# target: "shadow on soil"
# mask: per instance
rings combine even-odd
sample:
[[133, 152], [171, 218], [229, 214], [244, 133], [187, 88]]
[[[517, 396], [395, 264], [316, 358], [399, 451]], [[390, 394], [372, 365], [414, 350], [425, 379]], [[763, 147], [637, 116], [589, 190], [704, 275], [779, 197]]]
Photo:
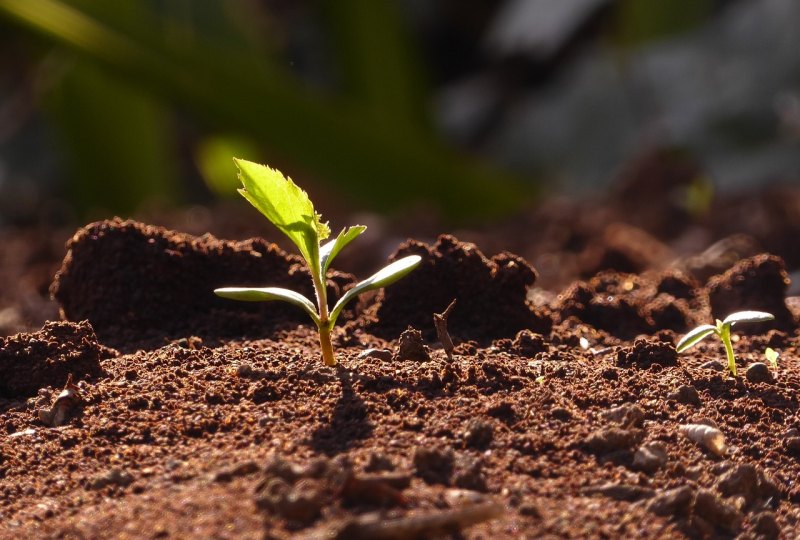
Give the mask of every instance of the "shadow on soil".
[[357, 441], [371, 437], [373, 432], [373, 426], [369, 419], [367, 407], [362, 398], [354, 391], [351, 378], [352, 374], [344, 369], [339, 369], [338, 376], [342, 389], [342, 393], [335, 405], [328, 424], [321, 427], [314, 431], [309, 444], [315, 450], [330, 456], [348, 450]]

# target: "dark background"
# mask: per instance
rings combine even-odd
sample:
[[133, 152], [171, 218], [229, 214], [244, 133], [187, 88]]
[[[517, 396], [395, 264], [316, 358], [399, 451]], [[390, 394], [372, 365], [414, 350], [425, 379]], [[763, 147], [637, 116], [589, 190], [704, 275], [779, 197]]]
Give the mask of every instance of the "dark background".
[[46, 220], [73, 223], [114, 215], [141, 215], [172, 208], [202, 205], [237, 196], [233, 155], [277, 166], [309, 190], [322, 213], [365, 211], [395, 215], [423, 210], [446, 223], [474, 223], [515, 213], [549, 193], [571, 196], [604, 193], [630, 160], [653, 149], [668, 148], [697, 164], [697, 181], [676, 195], [695, 205], [698, 199], [769, 182], [795, 182], [800, 174], [800, 6], [795, 0], [616, 0], [340, 0], [334, 1], [226, 0], [0, 0], [0, 217], [6, 224]]

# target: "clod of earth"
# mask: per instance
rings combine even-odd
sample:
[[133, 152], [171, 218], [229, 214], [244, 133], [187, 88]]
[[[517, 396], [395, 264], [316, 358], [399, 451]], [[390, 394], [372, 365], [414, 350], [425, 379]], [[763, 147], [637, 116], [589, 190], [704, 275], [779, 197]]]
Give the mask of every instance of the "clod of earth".
[[[307, 323], [307, 317], [293, 306], [255, 303], [242, 305], [214, 296], [213, 289], [232, 283], [258, 285], [266, 282], [297, 291], [307, 296], [313, 295], [310, 276], [302, 260], [261, 239], [252, 239], [239, 242], [220, 240], [209, 234], [198, 237], [132, 221], [115, 219], [90, 224], [76, 232], [67, 245], [68, 252], [51, 288], [52, 295], [61, 305], [63, 316], [70, 320], [88, 320], [105, 344], [128, 345], [149, 339], [156, 342], [193, 335], [216, 338], [249, 335], [268, 335], [278, 327], [291, 323]], [[331, 271], [327, 282], [329, 298], [335, 301], [342, 293], [344, 287], [355, 282], [354, 276]]]
[[61, 322], [47, 322], [40, 331], [32, 333], [23, 333], [0, 339], [0, 398], [21, 398], [35, 395], [38, 390], [46, 386], [65, 386], [70, 375], [77, 379], [102, 377], [104, 373], [99, 360], [114, 353], [99, 344], [92, 327], [87, 321], [77, 323]]
[[721, 319], [731, 313], [746, 310], [754, 310], [770, 313], [775, 316], [774, 322], [755, 325], [745, 325], [736, 329], [740, 331], [762, 333], [773, 328], [788, 330], [793, 329], [797, 326], [797, 321], [786, 305], [785, 298], [787, 289], [790, 282], [783, 260], [779, 257], [767, 254], [761, 254], [756, 256], [740, 261], [724, 273], [711, 279], [707, 286], [709, 300], [713, 317]]
[[369, 311], [364, 330], [387, 339], [395, 338], [408, 324], [423, 331], [423, 338], [432, 343], [437, 337], [430, 318], [433, 313], [441, 313], [457, 298], [457, 303], [448, 318], [448, 331], [453, 339], [487, 342], [497, 338], [512, 337], [521, 329], [532, 329], [541, 333], [549, 333], [552, 323], [548, 314], [534, 311], [526, 303], [527, 290], [536, 280], [536, 271], [521, 257], [505, 252], [488, 259], [474, 244], [460, 242], [452, 236], [442, 234], [433, 246], [412, 240], [407, 241], [390, 257], [393, 261], [411, 255], [419, 255], [423, 260], [415, 271], [396, 284], [380, 293], [374, 307]]

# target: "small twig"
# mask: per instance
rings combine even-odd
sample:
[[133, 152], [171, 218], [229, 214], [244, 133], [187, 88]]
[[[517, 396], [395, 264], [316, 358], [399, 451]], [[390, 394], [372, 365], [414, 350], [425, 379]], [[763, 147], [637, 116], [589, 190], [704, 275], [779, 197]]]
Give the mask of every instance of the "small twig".
[[506, 511], [502, 504], [490, 502], [455, 509], [439, 510], [393, 519], [383, 519], [378, 515], [367, 515], [356, 518], [328, 537], [340, 539], [402, 540], [416, 538], [438, 537], [453, 533], [473, 525], [499, 517]]
[[450, 314], [455, 306], [457, 299], [454, 299], [445, 310], [442, 314], [434, 313], [433, 318], [438, 338], [441, 343], [446, 354], [449, 360], [453, 361], [453, 355], [454, 345], [447, 329], [447, 321]]

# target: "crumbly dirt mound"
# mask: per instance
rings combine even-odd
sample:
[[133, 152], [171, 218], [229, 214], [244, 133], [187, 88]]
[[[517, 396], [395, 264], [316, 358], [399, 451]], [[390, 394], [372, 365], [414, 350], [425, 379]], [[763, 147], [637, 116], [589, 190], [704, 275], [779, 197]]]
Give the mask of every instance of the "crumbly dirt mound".
[[[735, 380], [701, 366], [707, 353], [696, 346], [676, 364], [655, 369], [620, 369], [612, 352], [594, 352], [555, 342], [535, 359], [489, 347], [449, 360], [442, 351], [433, 351], [431, 361], [362, 359], [362, 347], [339, 348], [340, 367], [331, 369], [319, 362], [315, 331], [303, 326], [280, 338], [192, 349], [175, 345], [118, 356], [103, 362], [108, 376], [85, 386], [82, 414], [55, 430], [33, 420], [36, 404], [0, 401], [2, 425], [14, 436], [1, 438], [0, 538], [106, 537], [292, 538], [311, 533], [347, 539], [350, 529], [385, 532], [360, 521], [373, 511], [396, 525], [457, 518], [456, 509], [497, 501], [506, 508], [501, 516], [462, 529], [465, 538], [728, 538], [738, 533], [753, 534], [770, 524], [791, 539], [800, 526], [797, 416], [800, 379], [788, 360], [775, 372], [780, 385], [751, 384], [742, 377]], [[732, 450], [721, 459], [680, 434], [678, 426], [703, 419], [717, 423]], [[736, 350], [743, 362], [760, 358], [762, 345], [743, 335]], [[732, 520], [696, 521], [706, 507], [725, 509]], [[693, 387], [701, 399], [692, 403], [670, 397], [677, 389]], [[271, 390], [268, 402], [257, 398], [265, 387]], [[783, 354], [796, 359], [797, 349], [789, 345]], [[393, 345], [372, 337], [375, 347]], [[704, 499], [695, 501], [697, 490], [705, 490]]]
[[662, 367], [676, 365], [678, 361], [676, 349], [671, 343], [656, 340], [636, 339], [632, 347], [627, 347], [620, 350], [617, 355], [617, 363], [624, 366], [633, 366], [641, 368], [648, 368], [652, 365], [656, 364]]
[[[586, 282], [575, 282], [559, 295], [552, 305], [558, 323], [574, 317], [583, 322], [622, 339], [631, 339], [642, 334], [651, 334], [662, 330], [685, 331], [695, 322], [690, 309], [699, 304], [693, 292], [695, 288], [693, 280], [671, 269], [651, 279], [645, 279], [638, 275], [613, 272], [602, 272]], [[689, 298], [677, 298], [664, 290], [668, 289]], [[677, 287], [676, 281], [682, 284]]]
[[745, 310], [765, 311], [775, 315], [775, 322], [736, 326], [738, 330], [762, 333], [771, 328], [789, 329], [796, 326], [796, 320], [786, 305], [785, 300], [786, 290], [790, 283], [783, 260], [779, 257], [768, 254], [761, 254], [739, 262], [726, 272], [711, 279], [707, 286], [710, 305], [714, 317], [721, 319], [733, 312]]
[[549, 316], [532, 311], [526, 303], [527, 290], [536, 280], [536, 271], [521, 257], [505, 252], [488, 259], [474, 244], [461, 242], [449, 235], [442, 235], [432, 247], [412, 239], [404, 243], [391, 258], [395, 260], [410, 255], [420, 255], [423, 260], [419, 267], [400, 281], [381, 292], [366, 324], [367, 331], [386, 338], [395, 338], [409, 325], [421, 330], [426, 340], [435, 341], [436, 335], [433, 323], [433, 313], [442, 313], [455, 298], [457, 303], [448, 319], [448, 330], [453, 339], [487, 341], [497, 338], [512, 337], [521, 329], [533, 329], [540, 333], [549, 333], [551, 325]]
[[99, 361], [109, 351], [99, 344], [91, 325], [86, 320], [79, 323], [59, 322], [47, 322], [40, 331], [32, 333], [22, 333], [0, 339], [0, 398], [22, 398], [35, 395], [39, 389], [47, 386], [62, 387], [71, 373], [75, 380], [91, 377], [99, 377], [104, 374]]
[[[89, 320], [102, 340], [113, 345], [139, 343], [146, 339], [158, 337], [263, 335], [280, 323], [309, 323], [301, 309], [278, 302], [239, 302], [215, 297], [213, 289], [225, 286], [283, 286], [313, 298], [311, 280], [302, 260], [258, 238], [239, 242], [220, 240], [210, 235], [198, 237], [136, 222], [115, 219], [91, 224], [79, 230], [67, 244], [68, 253], [50, 290], [61, 306], [63, 316], [70, 320]], [[337, 298], [342, 285], [353, 282], [352, 276], [333, 272], [328, 285], [332, 298]]]

